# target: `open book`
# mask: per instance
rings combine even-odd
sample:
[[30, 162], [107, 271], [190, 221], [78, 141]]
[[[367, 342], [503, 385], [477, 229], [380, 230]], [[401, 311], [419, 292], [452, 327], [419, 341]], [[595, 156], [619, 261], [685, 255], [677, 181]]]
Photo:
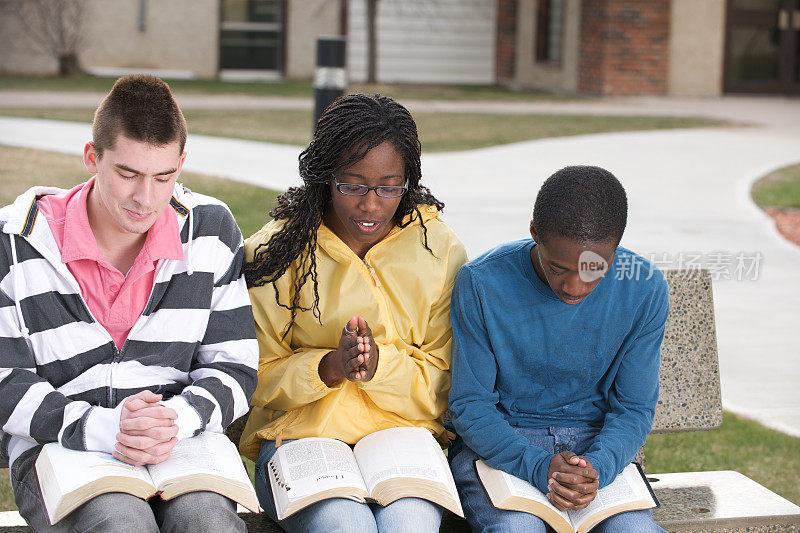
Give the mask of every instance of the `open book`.
[[428, 430], [421, 428], [402, 427], [382, 430], [363, 437], [352, 450], [348, 444], [332, 438], [305, 438], [281, 445], [267, 465], [267, 475], [270, 481], [279, 521], [316, 501], [336, 497], [347, 498], [360, 502], [373, 501], [385, 506], [403, 497], [418, 497], [434, 502], [463, 517], [463, 513], [452, 476], [442, 449]]
[[492, 503], [497, 508], [531, 513], [545, 521], [558, 533], [586, 533], [607, 517], [627, 511], [653, 508], [659, 505], [655, 496], [638, 464], [630, 463], [611, 484], [599, 490], [594, 500], [584, 509], [564, 512], [555, 508], [543, 493], [530, 483], [502, 471], [490, 467], [481, 461], [476, 459], [475, 466], [478, 476]]
[[179, 441], [171, 452], [169, 459], [160, 464], [137, 467], [118, 461], [107, 453], [69, 450], [56, 443], [46, 443], [36, 461], [35, 468], [49, 521], [53, 525], [82, 504], [96, 496], [109, 492], [125, 492], [146, 500], [158, 494], [164, 501], [192, 491], [212, 491], [228, 497], [254, 512], [258, 512], [258, 502], [252, 485], [236, 447], [224, 434], [205, 432], [197, 436]]

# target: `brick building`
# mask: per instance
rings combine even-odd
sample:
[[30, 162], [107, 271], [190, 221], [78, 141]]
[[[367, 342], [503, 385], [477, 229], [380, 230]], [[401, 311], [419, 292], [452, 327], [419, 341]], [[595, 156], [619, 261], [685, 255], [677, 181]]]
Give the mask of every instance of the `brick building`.
[[800, 94], [800, 0], [498, 0], [496, 77], [500, 83], [559, 91], [607, 95], [716, 95], [728, 92], [746, 92]]

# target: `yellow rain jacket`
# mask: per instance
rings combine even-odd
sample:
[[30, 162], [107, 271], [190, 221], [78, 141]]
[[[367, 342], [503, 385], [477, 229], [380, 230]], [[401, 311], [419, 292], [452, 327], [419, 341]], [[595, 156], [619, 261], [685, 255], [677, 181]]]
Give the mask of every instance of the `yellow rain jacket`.
[[[257, 388], [251, 402], [252, 408], [240, 445], [241, 453], [255, 461], [262, 440], [290, 439], [317, 436], [336, 438], [351, 444], [377, 430], [401, 426], [427, 427], [442, 443], [446, 443], [440, 418], [446, 408], [450, 382], [451, 327], [449, 310], [452, 287], [457, 273], [467, 256], [460, 239], [439, 219], [436, 208], [420, 205], [432, 254], [423, 247], [423, 231], [418, 218], [404, 228], [397, 227], [369, 250], [363, 261], [324, 224], [318, 229], [316, 257], [321, 325], [311, 311], [299, 312], [289, 334], [282, 341], [281, 336], [290, 320], [290, 311], [278, 305], [272, 284], [250, 288], [260, 355]], [[344, 326], [353, 314], [365, 317], [380, 352], [375, 376], [369, 382], [351, 382], [344, 379], [329, 389], [320, 378], [317, 368], [324, 355], [336, 349]], [[258, 245], [267, 242], [284, 221], [272, 221], [246, 241], [246, 258], [250, 262]], [[288, 304], [294, 271], [290, 268], [276, 283], [281, 303]], [[301, 289], [300, 305], [310, 309], [314, 300], [311, 278]]]

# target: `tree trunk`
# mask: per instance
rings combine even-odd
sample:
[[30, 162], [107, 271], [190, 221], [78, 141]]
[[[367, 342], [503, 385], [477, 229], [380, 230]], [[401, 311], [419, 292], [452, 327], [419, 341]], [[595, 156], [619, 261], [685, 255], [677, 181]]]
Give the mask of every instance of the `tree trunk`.
[[368, 83], [376, 83], [376, 58], [377, 54], [376, 37], [376, 22], [377, 0], [367, 0], [367, 30], [368, 42], [367, 46], [368, 50], [368, 57], [367, 80]]
[[59, 55], [58, 59], [59, 67], [59, 76], [73, 76], [81, 73], [81, 69], [77, 55], [74, 53], [65, 53]]

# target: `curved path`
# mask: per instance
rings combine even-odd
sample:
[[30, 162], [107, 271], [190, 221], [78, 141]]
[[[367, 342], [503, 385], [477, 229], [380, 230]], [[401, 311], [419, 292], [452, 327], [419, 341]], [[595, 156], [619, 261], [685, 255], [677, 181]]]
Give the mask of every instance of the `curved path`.
[[[724, 407], [800, 437], [800, 249], [781, 238], [770, 219], [751, 203], [748, 190], [754, 180], [771, 170], [800, 161], [800, 101], [783, 99], [716, 99], [628, 99], [595, 106], [596, 112], [617, 112], [615, 105], [636, 109], [641, 114], [699, 114], [750, 123], [759, 122], [758, 126], [602, 134], [531, 141], [477, 150], [426, 155], [423, 160], [425, 179], [437, 196], [446, 201], [445, 217], [461, 237], [471, 257], [500, 242], [525, 236], [534, 200], [541, 182], [554, 171], [569, 164], [593, 164], [606, 167], [619, 177], [629, 193], [630, 221], [622, 244], [656, 260], [660, 267], [692, 266], [699, 262], [716, 270], [720, 279], [714, 283], [716, 320]], [[300, 150], [295, 147], [191, 135], [186, 169], [282, 189], [298, 182], [296, 160]], [[91, 133], [87, 124], [0, 117], [0, 143], [78, 154]], [[548, 112], [540, 106], [516, 112]], [[576, 103], [576, 110], [588, 104]]]

